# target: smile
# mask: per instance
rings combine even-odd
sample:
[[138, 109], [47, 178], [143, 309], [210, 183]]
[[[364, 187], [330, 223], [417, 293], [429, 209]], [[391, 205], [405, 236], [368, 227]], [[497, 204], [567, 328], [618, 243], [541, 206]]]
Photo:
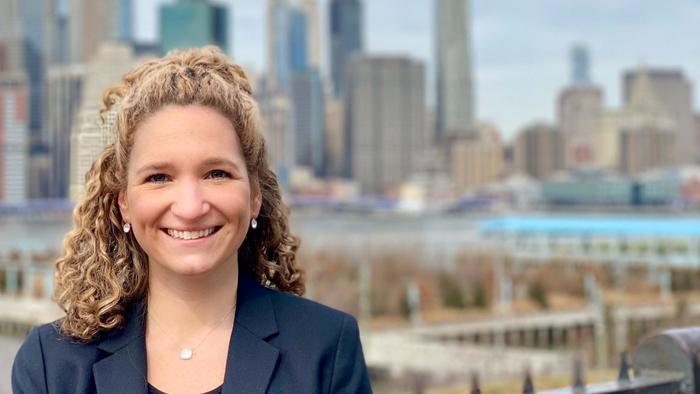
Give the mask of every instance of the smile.
[[164, 229], [167, 234], [173, 238], [184, 240], [191, 240], [203, 238], [207, 237], [217, 232], [222, 226], [216, 226], [211, 228], [195, 231], [180, 231], [172, 229]]

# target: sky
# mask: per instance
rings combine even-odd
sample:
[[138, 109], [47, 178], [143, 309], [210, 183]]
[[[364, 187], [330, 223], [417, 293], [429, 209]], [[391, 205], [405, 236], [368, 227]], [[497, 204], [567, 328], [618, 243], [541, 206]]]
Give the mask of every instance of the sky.
[[[606, 107], [612, 109], [619, 107], [621, 100], [621, 74], [644, 63], [648, 68], [666, 68], [681, 69], [694, 87], [694, 107], [697, 112], [700, 108], [697, 87], [700, 80], [700, 0], [471, 0], [473, 66], [477, 119], [495, 124], [505, 138], [509, 139], [522, 128], [539, 121], [554, 122], [557, 94], [571, 81], [569, 54], [572, 44], [577, 42], [589, 47], [592, 81], [604, 89]], [[432, 108], [434, 102], [433, 31], [433, 0], [364, 0], [365, 25], [364, 34], [366, 48], [369, 53], [403, 54], [424, 62], [426, 66], [427, 105]], [[233, 7], [232, 52], [235, 61], [261, 72], [265, 66], [265, 52], [266, 0], [219, 0]], [[174, 0], [138, 0], [136, 11], [136, 36], [143, 40], [156, 40], [158, 27], [157, 6]], [[320, 0], [323, 54], [327, 56], [325, 37], [328, 0]]]

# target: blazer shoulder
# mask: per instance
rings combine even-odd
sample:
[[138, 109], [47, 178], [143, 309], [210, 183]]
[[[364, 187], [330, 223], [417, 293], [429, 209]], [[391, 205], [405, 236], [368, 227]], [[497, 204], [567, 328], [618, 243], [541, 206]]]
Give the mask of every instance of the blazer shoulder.
[[12, 393], [47, 393], [46, 376], [43, 346], [41, 336], [41, 331], [47, 329], [43, 326], [33, 327], [28, 334], [15, 356], [12, 368], [11, 377]]
[[307, 348], [299, 362], [308, 366], [313, 354], [317, 355], [323, 374], [322, 392], [343, 393], [372, 393], [369, 377], [364, 358], [357, 320], [352, 315], [299, 296], [268, 289], [275, 310], [275, 314], [280, 331], [280, 337], [274, 343], [293, 343], [292, 348], [298, 349], [301, 342]]
[[284, 320], [292, 319], [305, 325], [315, 323], [322, 324], [327, 329], [335, 325], [339, 330], [349, 320], [356, 325], [356, 319], [350, 314], [297, 295], [268, 289], [268, 293], [275, 307], [276, 314]]

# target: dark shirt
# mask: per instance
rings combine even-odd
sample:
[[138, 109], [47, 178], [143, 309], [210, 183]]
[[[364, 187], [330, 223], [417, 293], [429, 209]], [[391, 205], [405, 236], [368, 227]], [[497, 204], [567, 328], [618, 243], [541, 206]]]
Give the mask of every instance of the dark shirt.
[[[168, 394], [166, 393], [161, 391], [156, 388], [149, 383], [148, 386], [148, 394]], [[218, 387], [214, 389], [202, 394], [221, 394], [222, 392], [223, 384]]]

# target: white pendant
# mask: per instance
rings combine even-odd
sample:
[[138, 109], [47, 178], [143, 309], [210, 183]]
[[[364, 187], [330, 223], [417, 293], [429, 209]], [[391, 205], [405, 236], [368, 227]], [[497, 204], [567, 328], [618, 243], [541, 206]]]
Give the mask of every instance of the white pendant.
[[190, 348], [182, 348], [180, 352], [180, 358], [183, 360], [188, 360], [192, 358], [193, 354], [193, 350]]

